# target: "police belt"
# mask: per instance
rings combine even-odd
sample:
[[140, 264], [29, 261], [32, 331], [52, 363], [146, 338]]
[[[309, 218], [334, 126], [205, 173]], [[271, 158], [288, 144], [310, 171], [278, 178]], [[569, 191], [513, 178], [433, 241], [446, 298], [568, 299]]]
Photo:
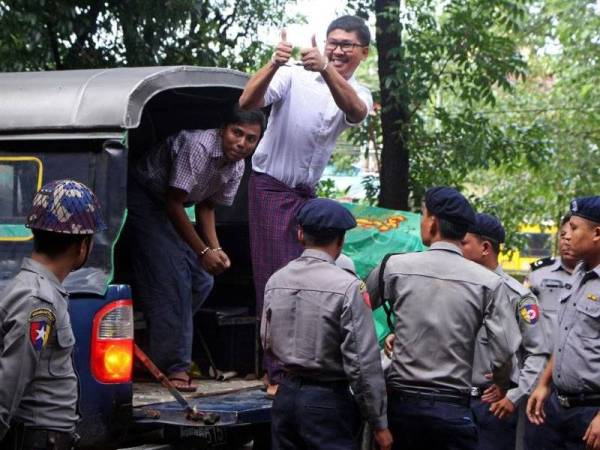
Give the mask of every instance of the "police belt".
[[600, 406], [600, 394], [596, 393], [583, 393], [579, 394], [563, 393], [559, 391], [556, 391], [557, 398], [560, 405], [565, 408], [582, 407], [587, 407], [585, 406], [593, 407]]
[[309, 386], [321, 387], [338, 390], [349, 390], [349, 384], [347, 380], [320, 380], [313, 377], [301, 375], [297, 373], [292, 372], [288, 372], [283, 379], [283, 383], [292, 386], [292, 387]]
[[470, 406], [470, 393], [462, 393], [456, 390], [448, 390], [414, 389], [391, 387], [391, 395], [403, 400], [434, 403], [438, 402], [455, 404], [467, 407]]
[[20, 423], [11, 424], [11, 425], [5, 438], [2, 442], [2, 448], [23, 450], [34, 449], [63, 450], [72, 450], [77, 440], [77, 435], [72, 433], [50, 430], [25, 427]]

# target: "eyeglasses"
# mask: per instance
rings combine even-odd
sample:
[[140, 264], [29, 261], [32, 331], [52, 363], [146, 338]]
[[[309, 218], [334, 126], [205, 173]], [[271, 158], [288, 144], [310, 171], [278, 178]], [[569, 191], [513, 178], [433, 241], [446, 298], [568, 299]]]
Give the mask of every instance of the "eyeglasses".
[[334, 51], [338, 46], [343, 53], [349, 53], [353, 51], [355, 47], [363, 48], [369, 46], [345, 41], [337, 42], [339, 41], [334, 41], [326, 40], [325, 43], [325, 49], [329, 51]]

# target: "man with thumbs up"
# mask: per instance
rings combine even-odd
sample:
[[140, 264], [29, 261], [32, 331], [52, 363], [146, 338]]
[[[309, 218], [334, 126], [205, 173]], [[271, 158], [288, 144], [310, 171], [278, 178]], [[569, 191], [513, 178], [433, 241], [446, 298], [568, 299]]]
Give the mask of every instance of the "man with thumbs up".
[[[312, 46], [301, 50], [301, 63], [290, 62], [293, 46], [287, 39], [285, 29], [281, 34], [281, 41], [277, 46], [271, 60], [250, 79], [239, 101], [243, 110], [271, 106], [271, 113], [266, 131], [252, 159], [253, 170], [249, 184], [249, 216], [251, 252], [257, 301], [256, 316], [261, 317], [265, 284], [274, 272], [301, 254], [303, 250], [296, 238], [296, 214], [307, 200], [314, 197], [314, 190], [330, 157], [338, 137], [348, 127], [356, 126], [366, 119], [373, 103], [370, 91], [356, 81], [353, 75], [357, 67], [367, 57], [370, 40], [370, 32], [364, 20], [355, 16], [343, 16], [334, 20], [328, 27], [324, 55], [318, 48], [315, 35], [312, 39]], [[271, 385], [279, 384], [282, 373], [279, 365], [272, 355], [265, 354], [265, 365]]]

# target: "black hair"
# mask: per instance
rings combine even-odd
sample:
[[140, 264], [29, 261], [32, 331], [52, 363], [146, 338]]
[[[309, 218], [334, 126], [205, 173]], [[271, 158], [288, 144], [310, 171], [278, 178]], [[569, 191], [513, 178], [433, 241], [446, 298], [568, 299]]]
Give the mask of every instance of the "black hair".
[[571, 212], [567, 212], [561, 219], [560, 224], [561, 229], [564, 225], [568, 223], [572, 215]]
[[229, 108], [224, 114], [222, 126], [223, 128], [233, 124], [259, 124], [261, 128], [260, 134], [262, 136], [266, 127], [266, 121], [264, 113], [259, 109], [244, 110], [239, 107], [239, 104], [236, 103]]
[[458, 224], [445, 219], [439, 218], [440, 233], [441, 237], [446, 239], [455, 240], [462, 240], [465, 236], [468, 230], [468, 225], [464, 224]]
[[345, 231], [336, 229], [316, 230], [309, 228], [303, 227], [304, 237], [307, 245], [314, 246], [326, 246], [335, 243], [339, 243], [343, 240], [345, 235]]
[[51, 258], [55, 258], [67, 252], [67, 251], [72, 245], [80, 243], [87, 239], [91, 239], [93, 235], [80, 235], [59, 233], [36, 229], [31, 229], [34, 237], [33, 242], [34, 251], [47, 256]]
[[488, 241], [496, 255], [500, 255], [500, 242], [494, 239], [487, 236], [477, 234], [476, 236], [477, 236], [481, 243], [483, 241]]
[[333, 20], [329, 25], [327, 29], [327, 36], [335, 29], [340, 29], [347, 32], [354, 32], [356, 33], [361, 44], [367, 46], [370, 44], [371, 38], [371, 33], [364, 19], [353, 15], [344, 15]]

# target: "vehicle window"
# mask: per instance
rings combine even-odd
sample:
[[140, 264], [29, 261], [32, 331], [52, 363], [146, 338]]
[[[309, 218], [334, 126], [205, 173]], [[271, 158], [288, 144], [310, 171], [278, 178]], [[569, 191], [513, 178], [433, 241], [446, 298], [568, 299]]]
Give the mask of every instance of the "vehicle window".
[[552, 248], [551, 235], [546, 233], [523, 233], [526, 243], [520, 253], [522, 257], [534, 257], [539, 258], [551, 256], [552, 252]]
[[31, 206], [34, 194], [41, 188], [42, 176], [42, 162], [36, 157], [0, 157], [0, 240], [7, 241], [18, 241], [32, 239], [32, 233], [24, 226], [27, 215]]

